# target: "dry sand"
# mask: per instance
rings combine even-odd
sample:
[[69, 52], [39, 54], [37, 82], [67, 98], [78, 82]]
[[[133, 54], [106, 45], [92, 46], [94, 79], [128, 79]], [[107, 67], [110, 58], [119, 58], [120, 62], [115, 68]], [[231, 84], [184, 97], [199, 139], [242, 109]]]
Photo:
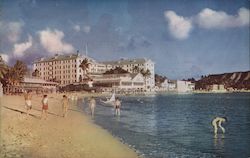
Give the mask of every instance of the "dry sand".
[[136, 158], [137, 154], [127, 146], [123, 144], [117, 139], [113, 137], [105, 130], [96, 125], [75, 106], [71, 105], [68, 116], [65, 118], [62, 117], [61, 99], [63, 95], [49, 95], [49, 111], [50, 113], [47, 120], [40, 120], [41, 112], [41, 96], [33, 96], [32, 101], [33, 108], [31, 112], [32, 116], [26, 116], [24, 105], [24, 100], [23, 96], [5, 96], [0, 99], [1, 111], [1, 150], [0, 157], [13, 157], [36, 158]]

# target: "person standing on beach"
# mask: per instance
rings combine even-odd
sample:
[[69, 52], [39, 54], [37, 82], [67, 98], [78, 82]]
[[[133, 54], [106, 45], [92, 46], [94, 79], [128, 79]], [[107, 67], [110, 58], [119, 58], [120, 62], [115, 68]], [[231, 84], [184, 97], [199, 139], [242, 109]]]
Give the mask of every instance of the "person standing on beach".
[[68, 110], [69, 106], [68, 99], [66, 95], [63, 95], [62, 104], [63, 113], [63, 117], [66, 117], [67, 115]]
[[118, 97], [117, 99], [116, 97], [114, 105], [115, 111], [115, 115], [120, 116], [120, 113], [121, 103]]
[[42, 111], [41, 120], [44, 116], [45, 113], [45, 121], [47, 119], [48, 109], [48, 99], [47, 95], [44, 95], [42, 101]]
[[27, 116], [29, 116], [30, 111], [32, 107], [31, 100], [32, 98], [31, 91], [27, 91], [29, 92], [25, 92], [24, 97], [25, 101], [25, 105]]
[[96, 102], [94, 98], [95, 97], [91, 97], [90, 101], [89, 102], [89, 106], [91, 111], [91, 115], [94, 116], [95, 106], [96, 106]]
[[214, 134], [217, 135], [218, 129], [218, 125], [220, 127], [223, 133], [225, 133], [225, 129], [221, 126], [222, 123], [227, 121], [227, 118], [225, 117], [215, 117], [217, 118], [213, 119], [212, 124], [214, 128]]

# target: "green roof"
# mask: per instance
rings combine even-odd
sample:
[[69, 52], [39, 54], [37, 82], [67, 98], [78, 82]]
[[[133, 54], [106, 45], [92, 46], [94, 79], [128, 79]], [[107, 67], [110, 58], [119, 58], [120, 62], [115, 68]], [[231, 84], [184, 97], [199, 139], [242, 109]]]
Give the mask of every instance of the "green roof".
[[121, 59], [117, 61], [108, 61], [100, 62], [106, 65], [121, 65], [136, 64], [143, 64], [148, 61], [149, 61], [149, 59], [143, 58], [140, 58], [136, 59]]
[[54, 61], [69, 60], [77, 59], [77, 58], [82, 56], [79, 54], [74, 54], [62, 55], [56, 54], [56, 55], [52, 57], [48, 57], [40, 58], [34, 61], [34, 63], [50, 62]]

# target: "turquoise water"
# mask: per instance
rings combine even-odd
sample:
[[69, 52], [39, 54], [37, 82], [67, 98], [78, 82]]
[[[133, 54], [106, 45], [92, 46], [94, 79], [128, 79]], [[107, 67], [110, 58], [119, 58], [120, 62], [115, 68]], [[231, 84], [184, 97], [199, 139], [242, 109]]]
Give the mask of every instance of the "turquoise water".
[[[191, 157], [239, 157], [250, 157], [250, 96], [246, 93], [232, 93], [230, 94], [199, 94], [177, 95], [161, 95], [154, 97], [125, 97], [121, 98], [122, 102], [122, 109], [120, 117], [114, 117], [112, 108], [103, 106], [98, 102], [94, 119], [95, 123], [103, 127], [126, 143], [129, 144], [147, 158]], [[216, 116], [227, 116], [228, 122], [223, 124], [226, 130], [226, 134], [220, 134], [215, 138], [211, 124], [212, 119]], [[85, 111], [89, 111], [86, 105], [83, 104]]]

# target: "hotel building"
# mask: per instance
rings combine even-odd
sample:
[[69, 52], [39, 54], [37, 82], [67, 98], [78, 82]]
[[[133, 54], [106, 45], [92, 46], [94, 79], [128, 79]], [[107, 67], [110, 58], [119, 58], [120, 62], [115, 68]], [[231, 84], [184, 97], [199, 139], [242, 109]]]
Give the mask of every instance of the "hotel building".
[[155, 83], [155, 77], [154, 66], [154, 62], [149, 59], [144, 58], [138, 59], [121, 59], [117, 61], [112, 61], [102, 62], [102, 64], [106, 65], [106, 67], [108, 70], [113, 69], [116, 67], [120, 67], [125, 70], [129, 72], [130, 73], [134, 73], [136, 72], [135, 67], [137, 67], [140, 72], [141, 69], [145, 70], [149, 70], [150, 74], [149, 76], [145, 77], [145, 89], [148, 91], [154, 91]]
[[34, 61], [33, 65], [33, 69], [36, 70], [36, 68], [39, 72], [40, 77], [47, 81], [50, 80], [58, 81], [61, 85], [65, 85], [73, 83], [79, 82], [80, 75], [82, 78], [83, 76], [83, 70], [79, 67], [81, 63], [86, 57], [87, 56], [83, 56], [78, 53], [79, 54], [64, 55], [60, 55], [56, 54], [54, 57], [42, 58], [39, 59]]
[[101, 75], [108, 70], [113, 69], [119, 67], [131, 73], [135, 73], [135, 67], [137, 67], [137, 74], [141, 69], [150, 71], [150, 75], [144, 77], [144, 87], [146, 91], [154, 91], [155, 82], [154, 75], [154, 63], [149, 59], [121, 59], [117, 61], [98, 62], [93, 59], [77, 53], [78, 54], [64, 55], [60, 55], [56, 54], [55, 56], [47, 58], [41, 58], [34, 61], [33, 65], [33, 69], [39, 71], [40, 77], [47, 81], [50, 80], [61, 82], [60, 83], [61, 86], [74, 83], [78, 83], [80, 78], [84, 76], [83, 70], [79, 67], [82, 61], [86, 58], [88, 58], [90, 65], [88, 72], [89, 76], [93, 78], [97, 77]]

